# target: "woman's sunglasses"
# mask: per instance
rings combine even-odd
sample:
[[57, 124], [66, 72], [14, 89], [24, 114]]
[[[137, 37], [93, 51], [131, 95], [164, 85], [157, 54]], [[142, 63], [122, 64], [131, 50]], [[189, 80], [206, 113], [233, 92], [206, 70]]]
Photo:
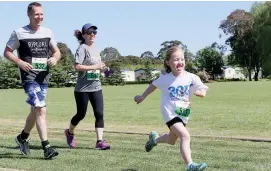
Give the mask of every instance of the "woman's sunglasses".
[[95, 30], [90, 29], [85, 32], [87, 35], [95, 34], [94, 35], [98, 34], [97, 33], [97, 31]]

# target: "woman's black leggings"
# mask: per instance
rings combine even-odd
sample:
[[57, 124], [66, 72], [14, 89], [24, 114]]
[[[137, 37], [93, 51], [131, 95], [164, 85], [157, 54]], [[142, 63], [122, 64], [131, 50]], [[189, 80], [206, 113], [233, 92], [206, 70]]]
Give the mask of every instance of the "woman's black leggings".
[[77, 125], [85, 116], [87, 111], [88, 103], [89, 100], [91, 104], [94, 112], [95, 119], [95, 128], [104, 128], [103, 109], [104, 109], [103, 98], [102, 90], [95, 92], [74, 92], [75, 100], [76, 100], [77, 112], [75, 116], [71, 119], [71, 123], [73, 126], [77, 126]]

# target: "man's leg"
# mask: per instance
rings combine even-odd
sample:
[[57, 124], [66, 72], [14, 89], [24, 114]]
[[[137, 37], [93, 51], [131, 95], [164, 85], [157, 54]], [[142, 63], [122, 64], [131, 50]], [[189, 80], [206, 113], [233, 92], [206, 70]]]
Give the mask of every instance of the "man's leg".
[[31, 131], [35, 125], [36, 119], [36, 115], [33, 107], [30, 108], [30, 113], [27, 118], [26, 121], [25, 126], [21, 133], [15, 139], [16, 143], [19, 145], [21, 153], [25, 155], [30, 155], [30, 153], [28, 139], [29, 136]]
[[45, 159], [49, 159], [53, 157], [58, 155], [58, 152], [51, 147], [48, 140], [47, 135], [46, 111], [46, 108], [45, 99], [48, 87], [48, 85], [44, 84], [39, 84], [35, 82], [36, 83], [29, 83], [24, 86], [25, 90], [28, 95], [28, 98], [27, 103], [33, 106], [31, 112], [32, 113], [28, 116], [27, 121], [25, 127], [25, 131], [30, 131], [36, 123], [37, 131], [38, 131], [42, 146], [44, 150], [44, 155]]
[[47, 134], [47, 130], [46, 115], [46, 107], [36, 107], [34, 111], [35, 111], [36, 117], [36, 127], [39, 134], [39, 136], [42, 142], [48, 140]]
[[23, 83], [23, 87], [28, 97], [27, 101], [26, 102], [31, 105], [30, 112], [26, 120], [24, 128], [20, 134], [15, 138], [15, 142], [19, 145], [21, 153], [25, 155], [30, 155], [29, 145], [28, 141], [29, 141], [28, 137], [29, 137], [31, 131], [35, 125], [36, 119], [36, 115], [34, 109], [35, 94], [34, 90], [35, 88], [35, 84], [31, 83]]
[[31, 106], [30, 110], [30, 114], [28, 116], [26, 120], [26, 123], [23, 131], [26, 133], [30, 134], [31, 131], [35, 125], [36, 121], [36, 115], [34, 110], [35, 108]]
[[39, 87], [41, 89], [37, 89], [35, 90], [40, 90], [35, 93], [36, 95], [35, 110], [34, 110], [36, 114], [36, 125], [44, 152], [44, 158], [46, 159], [50, 159], [58, 155], [58, 152], [50, 146], [47, 135], [47, 129], [46, 112], [46, 108], [45, 99], [48, 87], [48, 85], [41, 84]]

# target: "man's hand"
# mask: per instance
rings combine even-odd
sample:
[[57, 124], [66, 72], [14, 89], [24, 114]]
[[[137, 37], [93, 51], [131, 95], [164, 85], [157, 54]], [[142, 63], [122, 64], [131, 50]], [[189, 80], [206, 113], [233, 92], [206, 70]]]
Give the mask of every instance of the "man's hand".
[[57, 63], [57, 59], [54, 57], [52, 57], [48, 59], [47, 63], [49, 66], [50, 67], [55, 66]]
[[27, 72], [30, 72], [28, 71], [32, 70], [32, 65], [26, 62], [19, 59], [18, 60], [17, 65], [23, 70]]

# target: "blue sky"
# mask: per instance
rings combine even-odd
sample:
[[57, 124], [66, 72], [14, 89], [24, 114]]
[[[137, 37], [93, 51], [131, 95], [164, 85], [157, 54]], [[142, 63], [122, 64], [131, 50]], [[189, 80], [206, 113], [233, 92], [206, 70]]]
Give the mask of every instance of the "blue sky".
[[[186, 44], [192, 53], [196, 53], [198, 50], [207, 46], [214, 42], [224, 43], [225, 38], [219, 39], [219, 34], [223, 32], [218, 29], [220, 22], [228, 16], [234, 9], [242, 9], [249, 11], [253, 1], [242, 1], [238, 2], [234, 1], [224, 2], [182, 2], [184, 1], [174, 2], [126, 2], [122, 1], [118, 2], [97, 2], [93, 1], [85, 2], [42, 2], [44, 13], [44, 17], [43, 26], [48, 27], [54, 32], [56, 40], [67, 44], [74, 54], [78, 44], [72, 32], [76, 29], [81, 29], [82, 25], [89, 22], [98, 26], [98, 32], [96, 41], [96, 45], [101, 51], [106, 47], [116, 47], [122, 56], [131, 55], [139, 56], [144, 52], [149, 50], [156, 55], [161, 47], [161, 43], [167, 40], [179, 40]], [[0, 38], [0, 56], [2, 56], [5, 45], [13, 30], [20, 27], [28, 24], [29, 20], [26, 13], [27, 7], [30, 2], [0, 2], [0, 21], [1, 25]]]

